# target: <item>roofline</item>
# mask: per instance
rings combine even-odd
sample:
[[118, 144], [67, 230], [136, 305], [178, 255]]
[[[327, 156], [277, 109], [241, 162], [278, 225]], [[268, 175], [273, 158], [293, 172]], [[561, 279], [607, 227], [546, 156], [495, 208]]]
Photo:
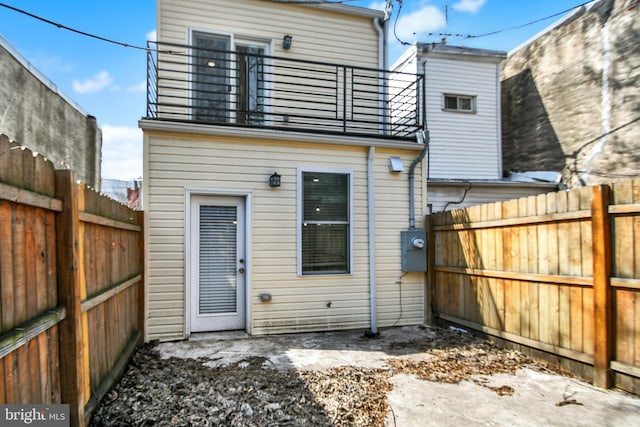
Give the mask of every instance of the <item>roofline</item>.
[[[324, 9], [335, 12], [340, 13], [364, 17], [367, 18], [384, 18], [385, 14], [384, 11], [356, 6], [347, 5], [339, 3], [296, 3], [292, 2], [290, 3], [306, 7], [310, 7]], [[280, 3], [288, 4], [288, 1], [281, 1]]]
[[507, 52], [505, 51], [476, 48], [438, 43], [430, 43], [416, 42], [416, 48], [418, 53], [429, 55], [432, 54], [448, 56], [448, 55], [472, 57], [493, 58], [501, 60], [507, 58]]
[[516, 181], [503, 179], [503, 180], [498, 179], [494, 180], [489, 179], [485, 180], [481, 179], [436, 179], [432, 178], [427, 180], [427, 185], [435, 187], [439, 186], [444, 187], [455, 187], [467, 185], [469, 183], [475, 186], [494, 187], [500, 186], [509, 187], [532, 188], [546, 188], [553, 189], [558, 188], [559, 184], [554, 182], [550, 182], [540, 181], [536, 182], [528, 181]]
[[8, 53], [37, 79], [44, 85], [50, 89], [53, 92], [57, 94], [66, 102], [79, 112], [85, 116], [91, 116], [87, 111], [82, 108], [79, 104], [67, 95], [52, 81], [41, 72], [23, 56], [0, 34], [0, 47], [4, 48]]

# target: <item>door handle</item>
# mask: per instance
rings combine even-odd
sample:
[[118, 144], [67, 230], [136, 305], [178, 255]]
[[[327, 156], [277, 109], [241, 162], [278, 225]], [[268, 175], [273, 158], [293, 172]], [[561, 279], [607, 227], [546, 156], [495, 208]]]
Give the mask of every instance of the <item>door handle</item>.
[[241, 267], [241, 268], [238, 269], [238, 272], [242, 274], [243, 273], [245, 272], [245, 269]]

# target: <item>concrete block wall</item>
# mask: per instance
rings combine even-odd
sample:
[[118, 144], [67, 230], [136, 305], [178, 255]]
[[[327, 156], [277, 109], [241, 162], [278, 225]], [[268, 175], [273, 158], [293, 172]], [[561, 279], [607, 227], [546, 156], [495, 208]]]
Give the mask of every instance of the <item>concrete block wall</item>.
[[43, 155], [55, 164], [56, 169], [73, 169], [81, 181], [98, 190], [100, 189], [102, 134], [95, 117], [88, 114], [74, 102], [64, 95], [56, 86], [29, 63], [4, 39], [0, 35], [0, 133], [4, 133], [17, 143]]

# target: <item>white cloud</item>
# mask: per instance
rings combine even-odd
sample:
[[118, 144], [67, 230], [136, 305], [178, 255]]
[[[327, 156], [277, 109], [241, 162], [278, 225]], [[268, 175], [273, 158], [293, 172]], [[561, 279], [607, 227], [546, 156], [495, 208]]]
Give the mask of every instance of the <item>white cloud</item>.
[[454, 10], [462, 12], [475, 13], [486, 3], [486, 0], [461, 0], [452, 6]]
[[151, 41], [156, 41], [157, 39], [157, 32], [155, 28], [154, 30], [152, 30], [146, 34], [146, 40]]
[[146, 92], [147, 86], [147, 82], [143, 80], [139, 83], [135, 85], [133, 85], [127, 88], [127, 91], [130, 92]]
[[435, 6], [425, 6], [418, 10], [410, 13], [402, 13], [397, 22], [391, 22], [392, 30], [394, 25], [398, 36], [401, 40], [410, 43], [426, 36], [430, 32], [444, 28], [446, 25], [446, 19], [443, 13]]
[[120, 126], [102, 125], [103, 140], [102, 151], [102, 177], [123, 180], [128, 180], [138, 178], [142, 176], [142, 131], [138, 128]]
[[101, 90], [110, 85], [113, 80], [107, 71], [104, 70], [99, 73], [91, 78], [85, 79], [84, 81], [74, 80], [72, 83], [73, 89], [77, 92], [81, 94], [92, 93], [97, 92]]

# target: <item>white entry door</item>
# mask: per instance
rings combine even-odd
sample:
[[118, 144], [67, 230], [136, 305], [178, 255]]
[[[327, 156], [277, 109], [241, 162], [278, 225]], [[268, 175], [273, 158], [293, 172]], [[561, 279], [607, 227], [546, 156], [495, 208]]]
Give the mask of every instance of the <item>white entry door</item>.
[[244, 245], [245, 231], [245, 211], [244, 198], [204, 196], [192, 196], [191, 201], [191, 236], [190, 258], [191, 262], [190, 299], [190, 316], [191, 332], [245, 329], [245, 249]]

